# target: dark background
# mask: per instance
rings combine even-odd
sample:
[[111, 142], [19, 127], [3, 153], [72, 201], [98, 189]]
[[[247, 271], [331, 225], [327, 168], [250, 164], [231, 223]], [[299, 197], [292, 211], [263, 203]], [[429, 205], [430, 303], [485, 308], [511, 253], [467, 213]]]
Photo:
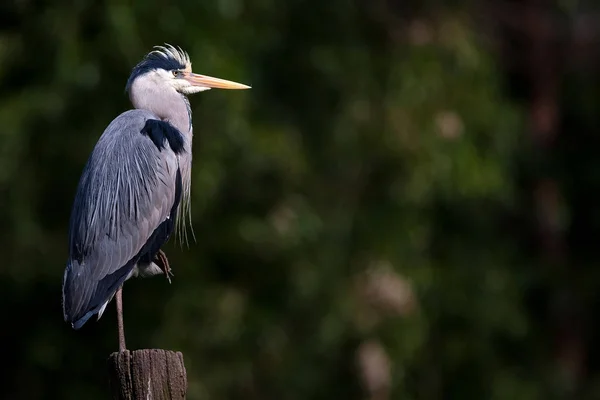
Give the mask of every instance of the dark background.
[[117, 348], [115, 311], [112, 302], [102, 319], [74, 332], [61, 318], [61, 282], [67, 254], [67, 224], [77, 182], [92, 147], [110, 121], [130, 106], [123, 87], [133, 66], [154, 46], [168, 42], [188, 50], [196, 72], [253, 85], [252, 91], [211, 91], [191, 97], [195, 129], [192, 207], [195, 240], [183, 246], [173, 240], [165, 247], [176, 276], [170, 286], [163, 277], [129, 281], [124, 288], [125, 324], [129, 348], [160, 348], [183, 351], [188, 373], [190, 399], [600, 399], [599, 315], [600, 145], [600, 3], [589, 1], [494, 1], [288, 0], [148, 1], [144, 2], [11, 0], [0, 3], [0, 304], [1, 394], [2, 399], [109, 399], [105, 359]]

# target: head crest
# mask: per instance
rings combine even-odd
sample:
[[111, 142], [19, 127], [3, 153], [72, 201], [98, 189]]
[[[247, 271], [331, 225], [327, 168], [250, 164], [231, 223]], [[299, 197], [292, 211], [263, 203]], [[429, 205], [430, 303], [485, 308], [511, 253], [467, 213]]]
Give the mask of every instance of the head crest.
[[191, 70], [191, 62], [188, 54], [179, 47], [175, 47], [169, 44], [165, 44], [165, 46], [155, 46], [153, 51], [147, 54], [133, 69], [127, 83], [126, 90], [129, 90], [132, 83], [137, 77], [155, 69], [174, 70]]

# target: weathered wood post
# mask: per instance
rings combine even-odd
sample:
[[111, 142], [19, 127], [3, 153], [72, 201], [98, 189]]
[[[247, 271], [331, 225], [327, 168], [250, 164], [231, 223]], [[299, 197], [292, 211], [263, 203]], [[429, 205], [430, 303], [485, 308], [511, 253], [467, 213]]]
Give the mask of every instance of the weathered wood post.
[[142, 350], [115, 352], [110, 355], [108, 362], [110, 384], [113, 400], [169, 400], [173, 399], [178, 400], [186, 399], [187, 383], [186, 372], [182, 353], [158, 349], [142, 349]]

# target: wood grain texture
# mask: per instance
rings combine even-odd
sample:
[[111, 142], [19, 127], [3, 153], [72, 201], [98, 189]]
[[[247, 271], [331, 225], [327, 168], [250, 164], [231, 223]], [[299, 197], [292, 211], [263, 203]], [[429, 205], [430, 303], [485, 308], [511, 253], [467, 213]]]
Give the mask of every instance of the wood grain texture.
[[158, 349], [143, 349], [141, 350], [117, 352], [111, 354], [108, 360], [109, 376], [112, 395], [114, 400], [162, 400], [173, 399], [180, 400], [186, 398], [187, 384], [186, 372], [182, 353]]

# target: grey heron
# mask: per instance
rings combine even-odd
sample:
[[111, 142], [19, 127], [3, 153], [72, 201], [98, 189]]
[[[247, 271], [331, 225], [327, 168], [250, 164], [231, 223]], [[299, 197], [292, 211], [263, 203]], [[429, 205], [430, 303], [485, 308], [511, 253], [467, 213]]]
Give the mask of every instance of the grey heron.
[[113, 296], [116, 300], [120, 352], [126, 349], [123, 323], [122, 286], [128, 278], [164, 274], [169, 278], [170, 270], [167, 259], [161, 248], [168, 240], [176, 227], [185, 230], [185, 222], [189, 219], [192, 154], [192, 128], [191, 109], [187, 96], [213, 88], [230, 89], [247, 89], [251, 87], [239, 83], [192, 73], [189, 55], [180, 48], [167, 45], [154, 47], [134, 68], [125, 86], [134, 109], [122, 113], [111, 122], [100, 137], [83, 170], [76, 192], [69, 224], [69, 256], [64, 273], [62, 289], [62, 302], [64, 318], [74, 329], [80, 329], [94, 314], [99, 319]]

